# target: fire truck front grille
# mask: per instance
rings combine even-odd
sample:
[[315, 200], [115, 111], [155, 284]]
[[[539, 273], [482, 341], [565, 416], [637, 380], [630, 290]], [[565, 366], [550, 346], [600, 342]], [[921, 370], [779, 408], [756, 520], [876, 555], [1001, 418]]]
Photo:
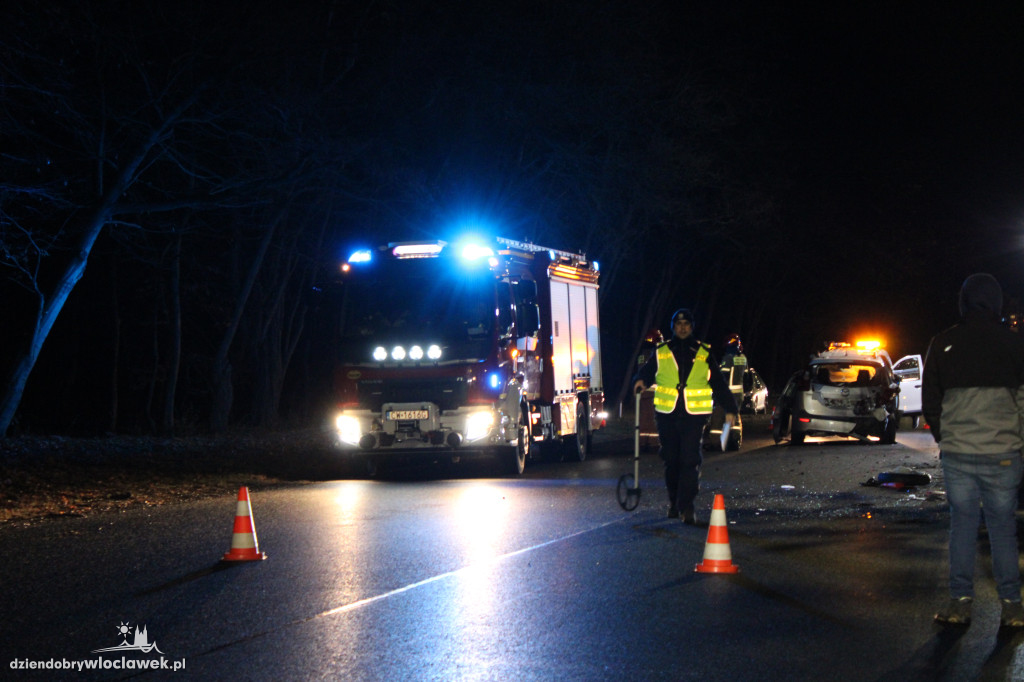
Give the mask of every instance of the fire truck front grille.
[[433, 379], [396, 379], [369, 381], [361, 381], [358, 385], [359, 404], [361, 408], [379, 411], [384, 403], [432, 402], [442, 410], [452, 410], [466, 403], [467, 395], [467, 383], [459, 378], [446, 378]]

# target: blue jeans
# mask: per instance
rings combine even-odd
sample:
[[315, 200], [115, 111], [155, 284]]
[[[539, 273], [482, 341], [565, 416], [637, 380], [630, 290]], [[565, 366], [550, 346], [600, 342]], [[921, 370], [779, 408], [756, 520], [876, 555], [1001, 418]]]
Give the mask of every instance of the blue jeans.
[[953, 598], [974, 597], [974, 572], [980, 523], [983, 512], [991, 550], [993, 574], [1000, 599], [1021, 601], [1021, 588], [1015, 514], [1018, 503], [1018, 490], [1024, 469], [1020, 451], [998, 455], [976, 455], [947, 452], [940, 452], [951, 519], [949, 547], [950, 561], [950, 593]]

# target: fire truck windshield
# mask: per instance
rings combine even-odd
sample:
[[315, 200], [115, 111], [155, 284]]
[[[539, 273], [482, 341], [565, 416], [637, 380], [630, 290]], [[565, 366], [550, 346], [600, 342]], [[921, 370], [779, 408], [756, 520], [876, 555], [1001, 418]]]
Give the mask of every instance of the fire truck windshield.
[[496, 299], [495, 278], [487, 271], [472, 273], [442, 267], [443, 261], [434, 258], [419, 261], [401, 261], [363, 272], [354, 273], [343, 284], [340, 324], [341, 350], [344, 361], [357, 362], [369, 361], [374, 346], [398, 344], [440, 345], [443, 349], [442, 360], [486, 358], [496, 327]]

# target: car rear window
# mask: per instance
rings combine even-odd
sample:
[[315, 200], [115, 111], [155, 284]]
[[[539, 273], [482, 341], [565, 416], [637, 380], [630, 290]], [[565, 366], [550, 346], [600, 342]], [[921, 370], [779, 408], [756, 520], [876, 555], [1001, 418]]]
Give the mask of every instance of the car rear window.
[[857, 363], [835, 362], [837, 363], [817, 364], [812, 367], [811, 380], [815, 383], [833, 386], [865, 386], [878, 385], [880, 378], [878, 374], [881, 367], [867, 363]]

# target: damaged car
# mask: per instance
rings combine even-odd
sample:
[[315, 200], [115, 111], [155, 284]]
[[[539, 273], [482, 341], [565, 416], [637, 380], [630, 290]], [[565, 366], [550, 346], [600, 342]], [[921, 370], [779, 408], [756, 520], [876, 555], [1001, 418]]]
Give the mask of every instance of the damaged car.
[[792, 445], [802, 444], [807, 436], [840, 436], [891, 444], [895, 442], [899, 418], [899, 381], [893, 371], [893, 365], [886, 351], [879, 348], [854, 347], [849, 344], [831, 344], [827, 350], [812, 358], [807, 368], [794, 374], [782, 392], [772, 415], [772, 431], [776, 444], [788, 435]]

